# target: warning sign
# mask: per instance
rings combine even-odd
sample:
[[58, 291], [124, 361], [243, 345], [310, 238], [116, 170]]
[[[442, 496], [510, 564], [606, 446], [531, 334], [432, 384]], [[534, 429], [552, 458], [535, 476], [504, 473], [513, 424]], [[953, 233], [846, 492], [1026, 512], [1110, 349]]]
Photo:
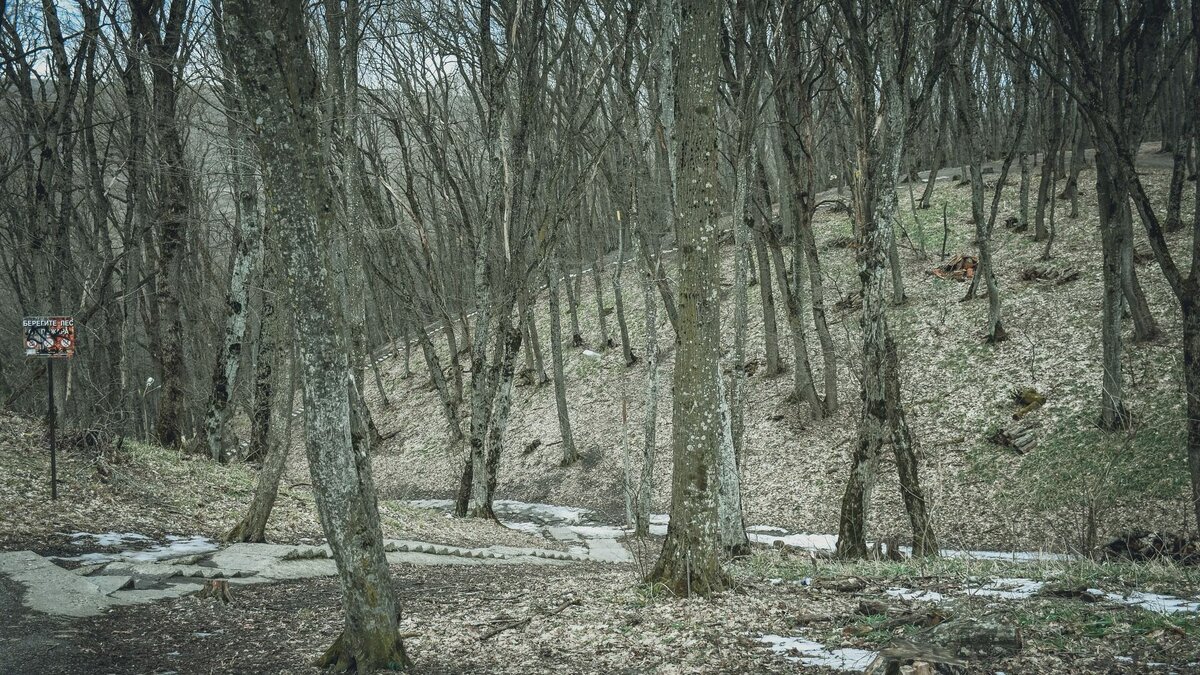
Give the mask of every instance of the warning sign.
[[57, 358], [69, 358], [74, 355], [76, 344], [74, 319], [70, 317], [25, 317], [23, 323], [26, 356]]

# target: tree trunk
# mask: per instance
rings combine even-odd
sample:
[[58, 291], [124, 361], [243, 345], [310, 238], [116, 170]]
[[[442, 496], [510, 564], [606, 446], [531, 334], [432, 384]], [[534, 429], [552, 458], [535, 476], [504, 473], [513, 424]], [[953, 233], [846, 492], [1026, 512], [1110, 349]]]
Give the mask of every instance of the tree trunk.
[[291, 436], [296, 385], [296, 364], [292, 361], [289, 349], [287, 357], [282, 356], [282, 349], [279, 355], [274, 357], [281, 375], [284, 367], [288, 373], [287, 396], [276, 390], [269, 403], [271, 423], [264, 462], [259, 472], [251, 504], [245, 516], [225, 537], [225, 541], [261, 543], [266, 541], [265, 529], [274, 505], [280, 483], [291, 450]]
[[[676, 596], [707, 595], [725, 587], [728, 581], [720, 565], [717, 513], [718, 451], [721, 439], [719, 376], [719, 332], [717, 190], [716, 86], [720, 6], [705, 0], [682, 0], [681, 29], [677, 52], [676, 83], [678, 125], [679, 217], [676, 230], [679, 241], [679, 329], [674, 374], [672, 503], [670, 524], [662, 552], [647, 581], [665, 584]], [[671, 2], [662, 2], [660, 7], [669, 8]]]
[[571, 323], [572, 335], [571, 343], [573, 347], [583, 347], [585, 344], [580, 327], [578, 312], [578, 291], [579, 287], [577, 281], [581, 277], [578, 273], [571, 277], [563, 279], [568, 301], [568, 311]]
[[548, 289], [551, 333], [550, 337], [553, 375], [556, 406], [563, 449], [561, 466], [569, 466], [578, 460], [579, 456], [574, 444], [567, 404], [566, 387], [562, 348], [561, 311], [559, 296], [559, 284], [561, 277], [561, 270], [556, 253], [552, 252], [552, 259], [548, 276]]
[[[626, 367], [632, 367], [637, 361], [637, 357], [633, 354], [623, 302], [621, 279], [624, 267], [625, 239], [625, 232], [618, 219], [618, 238], [617, 263], [611, 279], [616, 314], [621, 341], [623, 355]], [[636, 205], [633, 205], [630, 216], [632, 222], [636, 222]]]
[[645, 348], [647, 370], [644, 400], [645, 413], [643, 422], [644, 436], [642, 463], [635, 514], [635, 535], [643, 537], [649, 535], [649, 518], [653, 479], [655, 472], [656, 442], [658, 399], [658, 329], [656, 287], [654, 280], [660, 272], [656, 266], [644, 276], [642, 286], [645, 315], [646, 341]]
[[351, 427], [350, 372], [335, 292], [323, 244], [342, 223], [336, 222], [333, 187], [321, 163], [321, 85], [308, 44], [306, 7], [296, 0], [271, 10], [248, 0], [233, 0], [228, 6], [230, 43], [251, 118], [265, 120], [254, 128], [271, 201], [283, 231], [279, 233], [289, 274], [303, 377], [306, 445], [314, 494], [323, 528], [336, 562], [346, 616], [345, 630], [319, 663], [362, 671], [409, 666], [398, 631], [398, 606], [391, 586], [370, 466], [363, 449], [354, 447]]
[[1122, 339], [1121, 330], [1122, 309], [1125, 298], [1123, 287], [1122, 260], [1126, 230], [1121, 225], [1122, 211], [1127, 203], [1125, 193], [1115, 186], [1105, 158], [1098, 156], [1096, 190], [1102, 241], [1102, 270], [1103, 274], [1101, 350], [1102, 366], [1100, 427], [1105, 429], [1114, 430], [1127, 427], [1130, 421], [1124, 405], [1121, 366]]
[[799, 299], [795, 295], [799, 276], [793, 275], [797, 281], [793, 284], [789, 284], [782, 250], [776, 241], [772, 242], [771, 251], [778, 284], [781, 288], [786, 288], [786, 314], [793, 340], [793, 360], [794, 394], [798, 406], [801, 402], [808, 403], [812, 419], [822, 419], [824, 415], [824, 407], [815, 389], [808, 354], [807, 342], [802, 321]]
[[597, 349], [602, 352], [615, 345], [609, 336], [603, 292], [602, 272], [603, 262], [602, 256], [598, 256], [592, 267], [592, 276], [597, 312], [597, 320], [600, 337]]
[[770, 377], [778, 375], [781, 371], [778, 342], [778, 331], [775, 306], [771, 278], [771, 268], [766, 244], [762, 235], [758, 233], [757, 228], [752, 231], [753, 246], [758, 262], [758, 283], [763, 316], [766, 369], [765, 376]]

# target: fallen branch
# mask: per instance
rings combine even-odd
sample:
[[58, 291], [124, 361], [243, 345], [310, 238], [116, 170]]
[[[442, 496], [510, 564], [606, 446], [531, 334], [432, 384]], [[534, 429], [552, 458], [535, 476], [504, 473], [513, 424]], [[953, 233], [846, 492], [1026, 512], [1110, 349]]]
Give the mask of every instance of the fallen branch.
[[487, 640], [502, 632], [512, 629], [525, 626], [530, 622], [532, 617], [528, 617], [515, 621], [492, 630], [480, 637], [480, 643]]

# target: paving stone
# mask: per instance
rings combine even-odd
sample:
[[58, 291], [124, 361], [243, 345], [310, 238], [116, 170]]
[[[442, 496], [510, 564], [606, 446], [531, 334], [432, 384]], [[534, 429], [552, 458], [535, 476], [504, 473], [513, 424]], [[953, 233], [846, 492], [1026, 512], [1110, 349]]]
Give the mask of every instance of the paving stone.
[[633, 557], [627, 549], [614, 539], [587, 539], [588, 550], [587, 557], [592, 560], [615, 563], [633, 562]]
[[129, 576], [121, 576], [104, 575], [88, 578], [92, 583], [96, 584], [102, 595], [110, 595], [115, 592], [124, 590], [133, 589], [135, 585], [134, 579]]
[[0, 552], [0, 571], [25, 586], [23, 602], [26, 607], [43, 613], [78, 617], [93, 616], [106, 610], [112, 603], [91, 580], [59, 567], [49, 560], [31, 551]]

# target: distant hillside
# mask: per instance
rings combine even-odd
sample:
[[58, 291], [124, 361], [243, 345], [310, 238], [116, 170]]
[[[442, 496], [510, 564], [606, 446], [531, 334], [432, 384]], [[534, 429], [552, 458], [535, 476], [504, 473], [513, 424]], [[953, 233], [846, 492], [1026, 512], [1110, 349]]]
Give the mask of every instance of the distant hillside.
[[[890, 311], [902, 358], [904, 400], [920, 452], [922, 477], [943, 546], [998, 549], [1071, 548], [1092, 527], [1099, 538], [1133, 527], [1183, 529], [1187, 512], [1177, 308], [1154, 262], [1143, 255], [1137, 272], [1165, 337], [1151, 344], [1125, 343], [1127, 396], [1138, 427], [1128, 435], [1101, 434], [1092, 423], [1098, 410], [1100, 288], [1100, 245], [1089, 169], [1082, 178], [1081, 218], [1071, 220], [1066, 202], [1057, 204], [1058, 233], [1051, 261], [1039, 260], [1043, 245], [1000, 225], [1018, 210], [1015, 175], [1006, 190], [993, 239], [1005, 326], [1012, 338], [994, 347], [982, 343], [987, 300], [960, 302], [967, 285], [928, 274], [940, 261], [943, 202], [949, 227], [947, 253], [974, 254], [968, 187], [939, 182], [932, 209], [912, 213], [906, 186], [901, 187], [902, 256], [908, 304]], [[857, 309], [832, 306], [858, 292], [857, 270], [852, 249], [838, 247], [851, 233], [849, 217], [824, 210], [817, 215], [816, 228], [839, 363], [841, 412], [815, 424], [789, 400], [791, 372], [768, 380], [760, 369], [748, 379], [743, 484], [747, 524], [773, 524], [810, 532], [834, 532], [858, 415], [859, 327]], [[584, 461], [562, 469], [552, 386], [516, 388], [507, 449], [499, 475], [498, 497], [591, 507], [622, 518], [622, 399], [627, 397], [633, 470], [639, 471], [645, 364], [626, 369], [618, 348], [596, 359], [568, 346], [566, 368], [572, 423]], [[403, 364], [391, 358], [382, 364], [391, 407], [381, 407], [374, 386], [367, 386], [375, 417], [389, 441], [375, 459], [377, 485], [385, 498], [451, 496], [458, 457], [449, 451], [437, 400], [415, 349], [412, 378], [402, 380]], [[655, 511], [666, 511], [670, 471], [671, 328], [660, 310], [662, 354]], [[1014, 389], [1032, 387], [1046, 397], [1045, 405], [1027, 418], [1039, 427], [1037, 448], [1022, 456], [985, 438], [1012, 419]], [[908, 534], [891, 459], [885, 456], [873, 506], [872, 535]], [[629, 326], [638, 352], [645, 338], [638, 264], [625, 266], [624, 284]], [[750, 288], [749, 359], [763, 359], [762, 317], [757, 288]], [[590, 290], [581, 299], [581, 321], [590, 348], [598, 351], [595, 306]], [[1078, 279], [1065, 283], [1022, 280], [1027, 270], [1078, 271]], [[776, 289], [781, 354], [790, 365], [791, 344], [780, 294]], [[723, 344], [731, 356], [733, 302], [727, 295], [722, 314]], [[549, 339], [548, 310], [544, 295], [536, 306], [540, 338]], [[1152, 188], [1164, 200], [1168, 174], [1149, 169]], [[723, 284], [732, 285], [732, 248], [724, 248]], [[1186, 233], [1172, 236], [1186, 262]], [[302, 453], [294, 453], [293, 472], [304, 473]], [[819, 377], [819, 355], [811, 359]]]

